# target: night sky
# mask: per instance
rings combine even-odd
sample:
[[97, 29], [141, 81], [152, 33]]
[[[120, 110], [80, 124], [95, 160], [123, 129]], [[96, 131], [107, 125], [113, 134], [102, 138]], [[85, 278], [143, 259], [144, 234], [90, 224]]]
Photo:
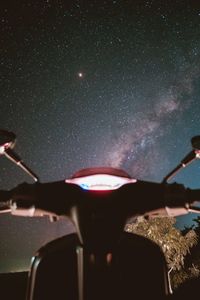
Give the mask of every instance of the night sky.
[[[197, 1], [168, 0], [158, 1], [151, 0], [141, 1], [116, 0], [110, 1], [78, 1], [46, 0], [47, 1], [0, 1], [0, 92], [0, 128], [15, 132], [18, 138], [16, 149], [23, 159], [39, 176], [42, 182], [61, 180], [68, 177], [81, 168], [95, 166], [111, 166], [123, 169], [135, 178], [159, 182], [191, 149], [190, 140], [192, 136], [200, 134], [200, 6]], [[0, 223], [0, 272], [28, 269], [31, 256], [37, 248], [57, 236], [61, 236], [74, 229], [69, 223], [63, 221], [52, 224], [46, 219], [25, 219], [1, 214]], [[31, 183], [31, 178], [5, 158], [0, 157], [0, 189], [9, 189], [24, 181]], [[200, 188], [200, 163], [198, 160], [173, 179], [192, 188]], [[177, 218], [177, 226], [189, 225], [194, 216]]]

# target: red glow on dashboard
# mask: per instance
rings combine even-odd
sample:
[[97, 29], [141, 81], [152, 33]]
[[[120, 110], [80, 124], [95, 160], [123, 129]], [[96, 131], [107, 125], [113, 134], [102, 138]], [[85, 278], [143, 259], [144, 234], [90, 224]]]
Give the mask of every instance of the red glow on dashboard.
[[117, 189], [126, 184], [130, 183], [134, 183], [138, 180], [126, 177], [122, 177], [108, 174], [93, 174], [95, 175], [90, 175], [81, 177], [77, 177], [65, 180], [66, 183], [70, 183], [79, 185], [82, 188], [88, 190], [96, 190], [98, 191], [103, 190], [101, 191], [108, 190], [113, 190]]

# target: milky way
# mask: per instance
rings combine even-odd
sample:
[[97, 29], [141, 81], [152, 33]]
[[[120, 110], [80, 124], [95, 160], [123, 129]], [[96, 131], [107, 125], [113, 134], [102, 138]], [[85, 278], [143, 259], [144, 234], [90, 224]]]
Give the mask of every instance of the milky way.
[[[122, 133], [119, 133], [118, 137], [114, 139], [112, 145], [109, 145], [106, 153], [108, 154], [107, 163], [114, 167], [124, 168], [128, 168], [132, 174], [144, 178], [147, 173], [153, 174], [156, 169], [154, 166], [162, 157], [162, 153], [159, 153], [159, 148], [160, 138], [167, 133], [168, 130], [173, 130], [174, 122], [170, 122], [173, 118], [174, 120], [182, 118], [184, 113], [188, 110], [194, 101], [192, 97], [194, 90], [194, 81], [199, 77], [200, 71], [200, 65], [190, 65], [190, 67], [185, 69], [181, 73], [177, 72], [177, 78], [169, 87], [161, 88], [158, 92], [150, 109], [143, 108], [143, 111], [134, 113], [131, 120], [129, 120], [128, 126], [124, 128]], [[148, 155], [146, 158], [145, 156], [148, 150]]]

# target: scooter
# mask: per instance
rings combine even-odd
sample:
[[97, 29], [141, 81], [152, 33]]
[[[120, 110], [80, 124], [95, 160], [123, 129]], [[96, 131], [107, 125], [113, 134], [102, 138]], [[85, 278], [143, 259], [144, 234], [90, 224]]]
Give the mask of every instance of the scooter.
[[55, 182], [41, 183], [38, 176], [31, 170], [13, 150], [16, 139], [15, 134], [4, 130], [0, 130], [0, 154], [4, 155], [20, 167], [34, 179], [35, 183], [31, 184], [25, 183], [21, 184], [9, 191], [0, 190], [0, 212], [25, 217], [41, 217], [48, 216], [52, 222], [62, 218], [70, 218], [76, 228], [76, 232], [57, 239], [43, 246], [32, 258], [28, 281], [26, 300], [49, 300], [62, 299], [75, 300], [148, 299], [167, 299], [171, 297], [167, 267], [164, 255], [158, 245], [146, 238], [124, 231], [124, 227], [128, 218], [136, 218], [142, 215], [146, 217], [165, 216], [177, 216], [193, 212], [199, 213], [200, 209], [195, 205], [200, 199], [200, 190], [192, 190], [180, 184], [168, 182], [176, 172], [196, 158], [199, 158], [200, 150], [200, 136], [192, 138], [193, 150], [186, 156], [176, 168], [165, 177], [161, 183], [150, 182], [134, 179], [122, 170], [107, 167], [84, 169], [78, 172], [70, 178]]

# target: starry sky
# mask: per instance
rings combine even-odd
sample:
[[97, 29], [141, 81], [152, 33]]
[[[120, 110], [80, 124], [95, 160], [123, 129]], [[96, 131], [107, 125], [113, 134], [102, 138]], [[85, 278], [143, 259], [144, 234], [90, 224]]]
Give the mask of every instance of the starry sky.
[[[159, 182], [191, 149], [190, 138], [200, 134], [200, 8], [197, 1], [168, 0], [159, 2], [154, 0], [138, 1], [123, 0], [92, 1], [32, 0], [12, 2], [7, 0], [0, 3], [0, 88], [1, 92], [0, 105], [0, 128], [15, 132], [18, 138], [15, 149], [40, 178], [44, 182], [65, 179], [81, 168], [95, 166], [111, 166], [123, 169], [135, 178]], [[75, 230], [70, 223], [62, 221], [52, 224], [46, 219], [29, 219], [0, 215], [0, 272], [28, 269], [31, 255], [42, 245], [53, 238]], [[0, 189], [9, 189], [24, 181], [33, 182], [29, 177], [5, 158], [0, 157]], [[200, 162], [196, 161], [173, 179], [192, 188], [198, 188], [200, 183]], [[189, 225], [194, 215], [177, 218], [177, 226]]]

